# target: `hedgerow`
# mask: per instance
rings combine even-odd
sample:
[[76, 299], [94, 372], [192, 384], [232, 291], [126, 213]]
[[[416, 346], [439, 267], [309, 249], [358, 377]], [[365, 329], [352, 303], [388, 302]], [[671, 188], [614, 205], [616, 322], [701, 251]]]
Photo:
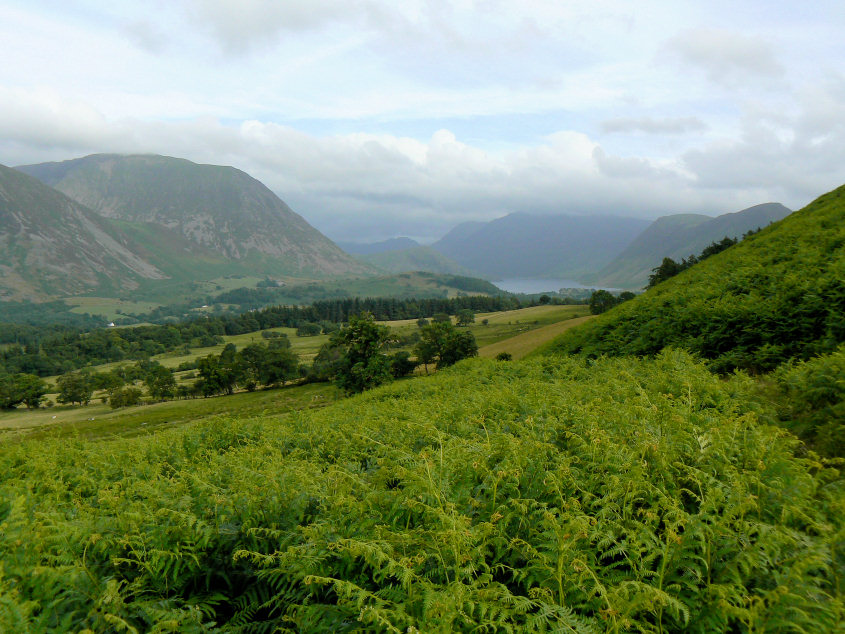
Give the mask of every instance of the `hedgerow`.
[[393, 384], [320, 410], [246, 420], [222, 419], [140, 438], [98, 441], [24, 440], [0, 452], [0, 631], [384, 632], [829, 632], [841, 625], [845, 530], [845, 495], [837, 463], [796, 451], [800, 442], [781, 428], [762, 424], [759, 417], [772, 415], [746, 376], [719, 379], [684, 352], [668, 350], [652, 360], [544, 358], [516, 365], [476, 359], [431, 377]]

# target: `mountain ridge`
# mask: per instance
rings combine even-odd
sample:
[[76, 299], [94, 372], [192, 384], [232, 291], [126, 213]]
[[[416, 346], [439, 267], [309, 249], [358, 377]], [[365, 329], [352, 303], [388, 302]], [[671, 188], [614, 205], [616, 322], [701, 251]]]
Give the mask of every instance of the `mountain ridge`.
[[791, 210], [778, 203], [763, 203], [735, 212], [712, 217], [696, 214], [676, 214], [658, 218], [608, 264], [593, 275], [588, 277], [588, 282], [603, 286], [638, 289], [645, 286], [653, 268], [659, 266], [663, 258], [668, 257], [680, 262], [684, 258], [698, 254], [708, 245], [725, 237], [738, 238], [748, 231], [763, 227], [790, 214]]
[[[148, 154], [95, 154], [68, 161], [19, 166], [15, 169], [37, 178], [109, 219], [127, 222], [154, 224], [179, 235], [189, 243], [218, 254], [225, 260], [237, 263], [250, 260], [258, 275], [304, 274], [313, 277], [371, 273], [367, 266], [354, 259], [305, 221], [261, 182], [235, 167], [199, 164], [184, 159]], [[176, 256], [174, 262], [158, 261], [159, 266], [177, 272], [181, 267]]]
[[649, 220], [619, 216], [536, 215], [517, 212], [486, 223], [472, 222], [459, 224], [431, 247], [462, 265], [492, 279], [499, 279], [511, 277], [579, 279], [600, 268], [606, 264], [648, 226]]

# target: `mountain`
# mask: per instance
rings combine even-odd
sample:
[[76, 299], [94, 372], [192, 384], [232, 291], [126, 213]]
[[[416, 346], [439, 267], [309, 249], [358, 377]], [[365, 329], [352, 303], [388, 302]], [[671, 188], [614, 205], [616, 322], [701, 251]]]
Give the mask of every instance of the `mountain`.
[[640, 289], [646, 285], [653, 268], [659, 266], [664, 257], [669, 257], [679, 262], [684, 258], [699, 254], [706, 246], [725, 237], [738, 238], [748, 231], [763, 227], [790, 214], [791, 210], [778, 203], [768, 203], [754, 206], [735, 213], [724, 214], [715, 218], [696, 214], [679, 214], [659, 218], [639, 236], [619, 255], [588, 281], [598, 286]]
[[402, 250], [414, 248], [420, 246], [418, 242], [408, 237], [398, 237], [372, 243], [342, 242], [335, 242], [338, 246], [349, 254], [358, 255], [370, 255], [392, 251]]
[[389, 273], [398, 273], [412, 271], [421, 271], [469, 276], [475, 276], [474, 272], [462, 266], [450, 258], [427, 246], [415, 246], [417, 247], [378, 252], [368, 255], [357, 256], [361, 260], [374, 267]]
[[710, 257], [580, 327], [567, 332], [550, 346], [549, 351], [593, 355], [653, 355], [667, 346], [686, 349], [709, 361], [712, 369], [725, 373], [737, 368], [758, 372], [771, 370], [782, 362], [831, 352], [845, 341], [845, 185], [724, 251]]
[[256, 275], [295, 275], [313, 277], [366, 274], [369, 270], [312, 227], [258, 180], [235, 168], [212, 165], [201, 165], [182, 159], [154, 155], [125, 155], [99, 154], [62, 162], [21, 166], [17, 169], [37, 178], [116, 223], [144, 246], [157, 266], [174, 276], [209, 278], [227, 272], [246, 272]]
[[136, 289], [144, 280], [161, 280], [167, 277], [165, 273], [145, 259], [139, 246], [127, 235], [90, 209], [28, 175], [5, 166], [0, 166], [0, 300], [44, 299], [51, 296], [83, 293], [98, 289]]
[[603, 267], [649, 225], [649, 221], [633, 218], [610, 216], [546, 216], [514, 213], [487, 223], [472, 222], [459, 225], [431, 247], [467, 268], [492, 279], [515, 277], [535, 278], [540, 277], [578, 279]]

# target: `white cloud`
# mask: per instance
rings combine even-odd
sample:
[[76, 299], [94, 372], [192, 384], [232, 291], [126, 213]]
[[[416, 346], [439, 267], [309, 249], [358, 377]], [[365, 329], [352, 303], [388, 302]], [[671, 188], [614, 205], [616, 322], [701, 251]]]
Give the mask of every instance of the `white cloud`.
[[59, 160], [94, 152], [153, 152], [242, 168], [266, 183], [302, 214], [335, 237], [388, 237], [397, 232], [432, 238], [464, 219], [487, 219], [513, 211], [626, 214], [648, 216], [687, 211], [721, 213], [771, 199], [796, 207], [845, 180], [845, 92], [842, 11], [833, 3], [802, 7], [753, 0], [739, 8], [723, 0], [706, 4], [643, 0], [635, 6], [621, 0], [581, 2], [478, 0], [285, 0], [197, 0], [108, 3], [92, 0], [69, 3], [11, 0], [0, 7], [0, 37], [16, 62], [0, 66], [0, 162], [7, 164]]

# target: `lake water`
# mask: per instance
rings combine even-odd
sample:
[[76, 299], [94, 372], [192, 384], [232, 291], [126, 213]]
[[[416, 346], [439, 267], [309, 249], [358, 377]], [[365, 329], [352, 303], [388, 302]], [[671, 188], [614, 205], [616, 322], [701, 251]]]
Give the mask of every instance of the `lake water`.
[[591, 286], [585, 286], [573, 280], [559, 279], [538, 279], [516, 278], [503, 279], [491, 282], [503, 290], [514, 293], [525, 293], [530, 294], [550, 292], [556, 292], [562, 288], [596, 288]]

